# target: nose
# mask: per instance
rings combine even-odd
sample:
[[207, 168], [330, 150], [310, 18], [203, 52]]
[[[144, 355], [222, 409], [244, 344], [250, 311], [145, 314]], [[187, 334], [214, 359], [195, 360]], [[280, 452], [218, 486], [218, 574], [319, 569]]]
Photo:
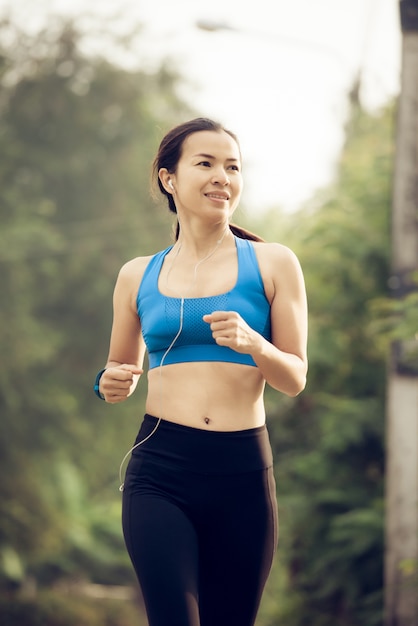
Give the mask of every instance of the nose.
[[213, 174], [212, 179], [212, 183], [220, 185], [225, 186], [230, 184], [230, 180], [228, 175], [224, 168], [218, 168]]

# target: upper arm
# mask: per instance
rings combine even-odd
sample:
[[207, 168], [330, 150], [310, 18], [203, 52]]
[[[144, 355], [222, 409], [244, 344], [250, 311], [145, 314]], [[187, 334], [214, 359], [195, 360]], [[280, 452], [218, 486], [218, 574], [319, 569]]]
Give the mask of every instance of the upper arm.
[[300, 264], [295, 254], [285, 246], [277, 244], [268, 245], [268, 272], [272, 287], [271, 310], [272, 344], [284, 352], [296, 355], [307, 365], [308, 310], [304, 278]]
[[147, 260], [143, 257], [129, 262], [123, 266], [119, 273], [116, 283], [113, 296], [113, 320], [108, 359], [108, 363], [113, 362], [131, 364], [142, 367], [145, 354], [145, 346], [141, 331], [141, 324], [136, 309], [136, 297], [138, 289]]

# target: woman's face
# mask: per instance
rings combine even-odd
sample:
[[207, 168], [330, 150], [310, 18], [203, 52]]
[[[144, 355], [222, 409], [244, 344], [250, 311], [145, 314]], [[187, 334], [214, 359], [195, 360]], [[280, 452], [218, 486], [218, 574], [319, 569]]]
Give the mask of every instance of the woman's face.
[[179, 216], [224, 216], [228, 218], [233, 214], [239, 202], [243, 186], [241, 170], [241, 158], [239, 148], [235, 140], [227, 132], [199, 131], [188, 136], [183, 144], [182, 153], [175, 174], [170, 175], [174, 190], [174, 198]]

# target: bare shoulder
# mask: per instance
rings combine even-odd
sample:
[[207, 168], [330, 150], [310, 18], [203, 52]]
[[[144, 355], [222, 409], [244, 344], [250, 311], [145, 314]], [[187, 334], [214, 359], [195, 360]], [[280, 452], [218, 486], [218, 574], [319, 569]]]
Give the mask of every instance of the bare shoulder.
[[289, 273], [300, 272], [300, 263], [295, 253], [288, 247], [279, 243], [272, 243], [254, 242], [254, 246], [262, 274], [270, 275], [271, 276]]
[[115, 298], [120, 299], [128, 299], [132, 302], [134, 302], [147, 265], [152, 257], [150, 256], [146, 256], [142, 257], [137, 257], [129, 261], [122, 266], [119, 272], [115, 288]]
[[123, 279], [142, 278], [142, 277], [149, 262], [152, 257], [150, 256], [145, 256], [141, 257], [137, 257], [125, 263], [121, 268], [119, 272], [119, 277]]
[[288, 291], [289, 287], [294, 288], [297, 286], [302, 287], [304, 282], [301, 267], [298, 259], [295, 253], [288, 247], [279, 243], [272, 243], [254, 242], [254, 246], [259, 264], [261, 274], [268, 299], [272, 302], [275, 295], [279, 292]]
[[280, 243], [254, 242], [253, 243], [258, 259], [266, 259], [273, 262], [290, 263], [299, 263], [296, 254], [288, 247]]

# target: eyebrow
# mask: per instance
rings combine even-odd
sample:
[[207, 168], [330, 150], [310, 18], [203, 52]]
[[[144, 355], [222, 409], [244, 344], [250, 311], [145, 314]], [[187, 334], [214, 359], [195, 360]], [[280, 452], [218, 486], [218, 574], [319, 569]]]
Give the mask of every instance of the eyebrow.
[[[202, 157], [212, 159], [216, 159], [216, 157], [212, 155], [204, 153], [199, 153], [192, 156], [195, 157]], [[239, 160], [240, 159], [232, 158], [227, 158], [226, 161], [234, 162], [238, 162]]]

